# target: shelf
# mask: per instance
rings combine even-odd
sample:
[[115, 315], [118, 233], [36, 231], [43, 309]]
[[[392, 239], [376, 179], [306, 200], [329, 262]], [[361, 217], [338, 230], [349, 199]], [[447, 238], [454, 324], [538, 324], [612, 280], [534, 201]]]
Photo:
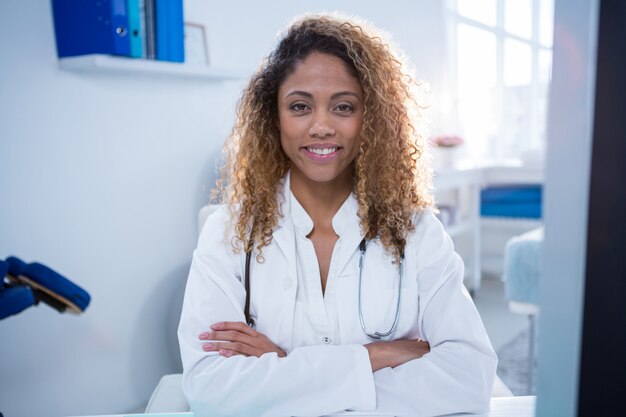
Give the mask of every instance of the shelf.
[[169, 76], [183, 78], [199, 78], [217, 81], [239, 80], [245, 77], [243, 73], [235, 70], [223, 69], [197, 65], [142, 59], [111, 56], [109, 55], [94, 54], [81, 56], [63, 58], [59, 59], [59, 67], [65, 70], [81, 72], [92, 72], [116, 74], [143, 74]]

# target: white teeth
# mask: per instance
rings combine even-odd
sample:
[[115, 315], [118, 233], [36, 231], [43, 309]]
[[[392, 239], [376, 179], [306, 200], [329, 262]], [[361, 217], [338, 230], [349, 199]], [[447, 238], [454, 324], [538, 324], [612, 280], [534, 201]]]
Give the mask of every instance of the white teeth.
[[307, 148], [307, 150], [317, 155], [321, 155], [321, 156], [330, 154], [336, 151], [338, 149], [336, 148], [321, 148], [323, 149], [317, 148]]

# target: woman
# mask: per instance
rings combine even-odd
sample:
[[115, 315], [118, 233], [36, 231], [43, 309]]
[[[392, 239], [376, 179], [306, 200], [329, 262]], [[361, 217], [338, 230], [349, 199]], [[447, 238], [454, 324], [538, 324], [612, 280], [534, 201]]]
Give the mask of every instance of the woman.
[[316, 416], [351, 410], [370, 412], [374, 415], [433, 415], [487, 411], [497, 361], [475, 307], [462, 284], [463, 264], [431, 210], [430, 173], [423, 142], [414, 123], [417, 108], [412, 93], [413, 82], [404, 70], [400, 59], [379, 36], [363, 25], [324, 16], [312, 16], [295, 22], [250, 82], [239, 105], [237, 123], [226, 146], [228, 159], [222, 179], [224, 207], [207, 219], [192, 261], [179, 332], [184, 371], [183, 388], [196, 416]]

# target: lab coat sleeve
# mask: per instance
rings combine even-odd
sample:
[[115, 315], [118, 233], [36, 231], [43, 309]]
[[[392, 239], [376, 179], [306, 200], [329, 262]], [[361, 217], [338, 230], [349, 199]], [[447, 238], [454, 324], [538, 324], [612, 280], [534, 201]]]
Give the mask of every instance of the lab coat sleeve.
[[183, 366], [183, 390], [196, 417], [212, 416], [318, 416], [348, 409], [361, 410], [374, 410], [376, 398], [374, 380], [367, 350], [360, 345], [298, 347], [281, 359], [273, 352], [259, 357], [245, 357], [240, 355], [227, 358], [203, 351], [197, 335], [208, 330], [211, 324], [221, 321], [245, 321], [243, 310], [245, 291], [240, 279], [242, 270], [241, 255], [233, 254], [230, 241], [223, 239], [227, 213], [224, 209], [209, 217], [201, 235], [198, 247], [194, 254], [186, 289], [178, 334]]
[[430, 344], [430, 352], [422, 357], [394, 368], [385, 368], [374, 373], [378, 402], [377, 412], [400, 416], [432, 416], [459, 413], [488, 413], [491, 393], [497, 363], [497, 359], [478, 313], [463, 283], [463, 263], [454, 251], [452, 242], [432, 213], [426, 212], [419, 218], [416, 231], [417, 237], [409, 249], [416, 251], [419, 294], [419, 311], [418, 318], [423, 336]]

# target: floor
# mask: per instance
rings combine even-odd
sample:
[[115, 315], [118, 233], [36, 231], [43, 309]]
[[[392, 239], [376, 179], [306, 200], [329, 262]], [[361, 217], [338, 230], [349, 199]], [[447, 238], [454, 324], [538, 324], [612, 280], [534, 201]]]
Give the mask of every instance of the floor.
[[522, 315], [511, 313], [508, 308], [504, 293], [504, 284], [498, 277], [487, 275], [482, 277], [481, 286], [475, 295], [474, 301], [479, 312], [492, 343], [493, 348], [497, 351], [521, 332], [528, 327], [529, 322], [527, 317]]

